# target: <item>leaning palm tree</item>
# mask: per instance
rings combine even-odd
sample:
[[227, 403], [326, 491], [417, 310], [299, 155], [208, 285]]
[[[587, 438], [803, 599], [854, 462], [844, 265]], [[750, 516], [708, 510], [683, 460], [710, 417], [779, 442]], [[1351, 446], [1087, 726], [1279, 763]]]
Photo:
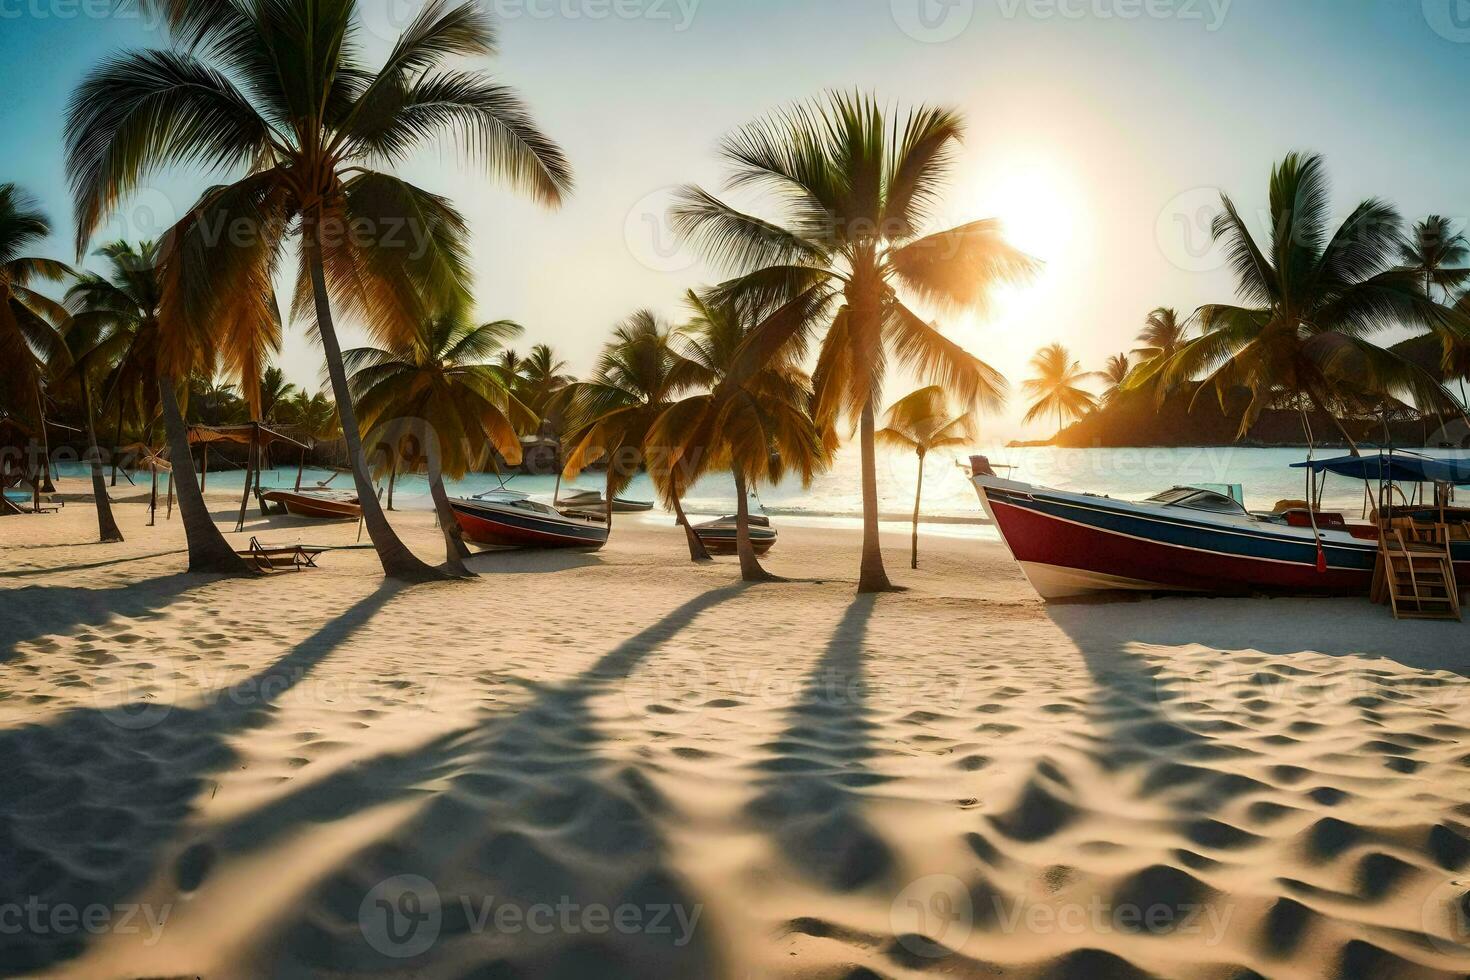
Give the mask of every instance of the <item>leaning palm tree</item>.
[[1456, 230], [1451, 220], [1442, 216], [1432, 215], [1414, 224], [1410, 235], [1400, 244], [1399, 259], [1403, 267], [1421, 277], [1425, 295], [1433, 298], [1435, 289], [1439, 289], [1441, 302], [1448, 302], [1452, 292], [1470, 282], [1470, 268], [1465, 268], [1470, 259], [1470, 243], [1462, 232]]
[[[450, 202], [374, 167], [400, 163], [426, 141], [446, 137], [543, 203], [556, 205], [571, 186], [570, 169], [560, 150], [538, 130], [516, 93], [476, 70], [450, 66], [454, 58], [491, 55], [495, 45], [491, 26], [476, 4], [428, 0], [375, 72], [360, 61], [355, 36], [360, 24], [356, 0], [148, 0], [165, 16], [173, 48], [122, 53], [91, 73], [73, 95], [67, 118], [68, 168], [75, 201], [79, 251], [108, 212], [154, 173], [174, 165], [243, 169], [244, 177], [207, 191], [194, 210], [171, 231], [165, 252], [167, 320], [219, 328], [263, 314], [286, 239], [298, 236], [300, 265], [293, 310], [313, 322], [321, 342], [368, 531], [387, 575], [410, 580], [435, 577], [396, 537], [374, 495], [334, 325], [333, 303], [385, 344], [413, 336], [429, 310], [466, 299], [466, 224]], [[243, 349], [221, 352], [243, 364]]]
[[1063, 345], [1054, 343], [1042, 349], [1032, 359], [1030, 363], [1035, 375], [1022, 383], [1022, 389], [1034, 399], [1023, 419], [1023, 423], [1030, 424], [1048, 415], [1055, 414], [1059, 433], [1067, 421], [1078, 419], [1097, 408], [1097, 397], [1079, 385], [1094, 376], [1084, 370]]
[[912, 526], [911, 569], [918, 569], [918, 546], [922, 485], [926, 456], [933, 450], [969, 444], [974, 438], [973, 414], [969, 412], [956, 413], [951, 410], [944, 390], [938, 386], [928, 386], [911, 392], [890, 407], [885, 419], [885, 427], [876, 433], [879, 445], [915, 452], [919, 461]]
[[1140, 357], [1140, 363], [1166, 360], [1187, 342], [1188, 320], [1180, 318], [1176, 310], [1168, 307], [1157, 307], [1148, 314], [1143, 331], [1136, 338], [1143, 346], [1134, 349], [1131, 353]]
[[[737, 549], [743, 582], [776, 580], [759, 565], [750, 536], [748, 490], [762, 482], [775, 483], [793, 472], [808, 486], [816, 473], [830, 465], [833, 447], [813, 418], [810, 380], [790, 355], [771, 358], [755, 370], [748, 364], [746, 342], [759, 321], [736, 301], [715, 302], [690, 291], [687, 298], [695, 317], [686, 328], [685, 352], [706, 390], [684, 397], [661, 414], [646, 440], [664, 457], [661, 465], [650, 468], [660, 494], [678, 509], [678, 500], [702, 474], [726, 469], [735, 478]], [[694, 544], [699, 541], [685, 521], [686, 533]]]
[[1368, 398], [1412, 399], [1421, 411], [1462, 412], [1449, 393], [1431, 373], [1367, 338], [1390, 325], [1466, 334], [1466, 319], [1430, 300], [1420, 273], [1395, 266], [1401, 245], [1401, 220], [1395, 208], [1375, 198], [1361, 202], [1335, 231], [1329, 226], [1328, 182], [1321, 157], [1292, 153], [1272, 170], [1269, 199], [1272, 237], [1262, 248], [1228, 196], [1222, 195], [1222, 211], [1214, 220], [1213, 236], [1224, 243], [1237, 279], [1240, 304], [1208, 304], [1196, 313], [1204, 335], [1187, 343], [1168, 360], [1149, 363], [1130, 380], [1129, 387], [1160, 379], [1159, 395], [1179, 382], [1204, 377], [1198, 393], [1214, 388], [1223, 406], [1230, 390], [1244, 387], [1251, 397], [1237, 434], [1243, 436], [1267, 406], [1285, 404], [1301, 412], [1305, 435], [1311, 440], [1308, 412], [1313, 409], [1328, 416], [1356, 455], [1357, 449], [1339, 414]]
[[1112, 402], [1119, 394], [1133, 367], [1128, 353], [1120, 353], [1109, 357], [1105, 367], [1098, 375], [1107, 385], [1101, 399], [1102, 404]]
[[60, 331], [68, 319], [65, 308], [32, 288], [40, 281], [58, 282], [72, 273], [67, 265], [53, 260], [28, 256], [28, 251], [43, 242], [50, 234], [50, 223], [31, 197], [13, 184], [0, 184], [0, 363], [4, 363], [17, 384], [16, 401], [28, 401], [35, 411], [44, 454], [39, 490], [50, 490], [49, 445], [46, 440], [46, 419], [44, 385], [45, 365], [63, 362], [67, 353]]
[[638, 310], [614, 330], [612, 340], [605, 345], [592, 379], [571, 385], [566, 434], [571, 447], [563, 464], [562, 479], [572, 480], [591, 463], [602, 459], [606, 465], [606, 519], [611, 525], [614, 496], [627, 486], [644, 460], [650, 431], [658, 418], [685, 390], [708, 381], [708, 375], [678, 350], [675, 340], [679, 332], [662, 323], [651, 311]]
[[775, 222], [742, 212], [698, 187], [685, 188], [671, 215], [676, 231], [737, 275], [720, 293], [741, 296], [770, 314], [748, 344], [755, 362], [790, 344], [801, 354], [817, 333], [826, 331], [813, 375], [818, 423], [828, 428], [841, 418], [859, 429], [864, 523], [860, 592], [890, 588], [880, 549], [874, 441], [876, 413], [889, 360], [943, 386], [962, 402], [991, 407], [1004, 399], [1004, 379], [911, 309], [903, 293], [946, 307], [984, 310], [996, 286], [1029, 278], [1037, 263], [1005, 242], [999, 223], [991, 218], [925, 234], [963, 132], [962, 118], [953, 110], [923, 106], [891, 119], [870, 95], [831, 93], [826, 99], [794, 107], [744, 127], [725, 139], [721, 153], [730, 166], [729, 189], [768, 191], [783, 212]]
[[529, 423], [531, 414], [512, 394], [510, 380], [499, 366], [488, 362], [507, 340], [522, 333], [520, 325], [505, 320], [473, 325], [462, 311], [449, 311], [429, 318], [416, 338], [388, 349], [368, 347], [346, 351], [344, 359], [363, 428], [375, 439], [396, 447], [404, 435], [417, 436], [427, 463], [431, 494], [446, 544], [446, 562], [457, 574], [470, 575], [462, 560], [470, 556], [443, 484], [443, 475], [460, 480], [484, 456], [487, 445], [499, 451], [511, 466], [522, 460], [518, 429]]

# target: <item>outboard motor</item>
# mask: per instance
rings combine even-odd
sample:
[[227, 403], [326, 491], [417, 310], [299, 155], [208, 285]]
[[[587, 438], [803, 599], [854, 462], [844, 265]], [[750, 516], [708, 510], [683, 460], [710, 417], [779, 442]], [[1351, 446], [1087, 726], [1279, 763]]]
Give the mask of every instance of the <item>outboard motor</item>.
[[977, 477], [983, 476], [990, 477], [996, 477], [997, 475], [991, 465], [987, 457], [983, 455], [974, 455], [970, 457], [970, 464], [972, 476]]

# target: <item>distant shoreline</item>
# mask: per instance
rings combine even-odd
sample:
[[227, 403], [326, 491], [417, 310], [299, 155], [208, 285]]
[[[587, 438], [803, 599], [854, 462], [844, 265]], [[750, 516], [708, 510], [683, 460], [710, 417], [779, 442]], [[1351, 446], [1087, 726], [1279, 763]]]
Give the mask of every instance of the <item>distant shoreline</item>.
[[[1205, 449], [1297, 449], [1305, 451], [1311, 448], [1317, 450], [1332, 449], [1349, 450], [1349, 446], [1343, 442], [1323, 441], [1310, 448], [1306, 443], [1222, 442], [1178, 444], [1149, 443], [1133, 444], [1077, 446], [1062, 445], [1050, 440], [1014, 440], [1005, 444], [1006, 449], [1043, 448], [1067, 450], [1163, 449], [1174, 450]], [[1447, 445], [1432, 446], [1414, 445], [1401, 445], [1386, 447], [1364, 443], [1359, 445], [1359, 451], [1376, 451], [1389, 447], [1396, 451], [1410, 451], [1414, 452], [1448, 450], [1458, 450], [1462, 447]]]

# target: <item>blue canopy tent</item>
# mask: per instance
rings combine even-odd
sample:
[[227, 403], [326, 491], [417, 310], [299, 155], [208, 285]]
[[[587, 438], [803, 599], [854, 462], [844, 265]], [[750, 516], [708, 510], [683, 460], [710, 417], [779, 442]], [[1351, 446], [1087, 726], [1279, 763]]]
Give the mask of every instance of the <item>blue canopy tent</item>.
[[1386, 452], [1375, 455], [1347, 456], [1313, 460], [1291, 464], [1293, 468], [1309, 468], [1317, 473], [1328, 472], [1355, 479], [1367, 481], [1410, 483], [1433, 483], [1460, 486], [1470, 486], [1470, 459], [1444, 459], [1403, 452]]
[[[1458, 521], [1470, 520], [1470, 510], [1452, 506], [1453, 487], [1470, 487], [1470, 458], [1437, 458], [1406, 451], [1384, 451], [1373, 455], [1332, 457], [1291, 464], [1293, 468], [1308, 469], [1311, 476], [1313, 506], [1320, 507], [1321, 486], [1317, 481], [1322, 474], [1331, 473], [1365, 482], [1364, 516], [1368, 515], [1367, 487], [1375, 482], [1379, 485], [1378, 510], [1380, 517], [1390, 516], [1396, 510], [1420, 521], [1437, 520], [1441, 523], [1452, 517]], [[1420, 488], [1431, 484], [1434, 489], [1432, 502], [1427, 496], [1421, 497]], [[1412, 495], [1405, 494], [1399, 484], [1413, 484], [1416, 488]], [[1392, 499], [1396, 492], [1402, 504], [1395, 507]]]

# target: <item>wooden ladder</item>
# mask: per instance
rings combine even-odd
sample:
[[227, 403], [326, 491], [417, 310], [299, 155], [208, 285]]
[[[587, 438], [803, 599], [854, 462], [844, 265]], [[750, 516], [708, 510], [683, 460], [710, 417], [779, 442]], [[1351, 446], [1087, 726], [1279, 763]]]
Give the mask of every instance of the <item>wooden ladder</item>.
[[1423, 534], [1412, 528], [1407, 540], [1403, 528], [1395, 528], [1383, 537], [1380, 547], [1382, 583], [1390, 601], [1396, 618], [1462, 619], [1459, 594], [1447, 536], [1447, 529], [1440, 525], [1435, 532]]

